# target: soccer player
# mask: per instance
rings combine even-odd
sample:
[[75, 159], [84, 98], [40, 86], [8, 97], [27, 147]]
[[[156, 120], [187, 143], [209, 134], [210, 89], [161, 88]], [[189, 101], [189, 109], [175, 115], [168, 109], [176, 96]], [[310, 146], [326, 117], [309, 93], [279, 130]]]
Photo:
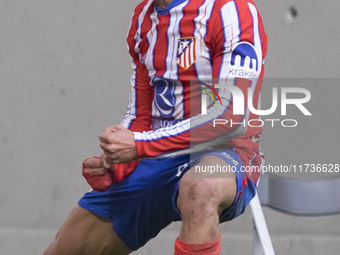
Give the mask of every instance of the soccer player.
[[[267, 39], [260, 16], [252, 0], [145, 0], [136, 7], [130, 26], [127, 41], [132, 60], [133, 74], [131, 80], [131, 92], [126, 118], [118, 125], [107, 127], [99, 137], [102, 155], [85, 160], [83, 164], [83, 174], [94, 190], [85, 194], [59, 231], [54, 242], [45, 251], [45, 255], [64, 255], [127, 254], [143, 246], [173, 221], [182, 221], [182, 226], [178, 237], [175, 242], [174, 254], [220, 254], [221, 250], [219, 224], [233, 219], [243, 213], [256, 191], [256, 183], [260, 173], [243, 171], [248, 166], [261, 166], [262, 156], [259, 146], [261, 131], [260, 125], [248, 125], [248, 120], [259, 119], [248, 108], [248, 96], [256, 109], [258, 105], [264, 72], [263, 65], [267, 47]], [[190, 177], [197, 169], [211, 169], [212, 165], [222, 169], [233, 169], [216, 178]], [[203, 96], [209, 92], [217, 104]], [[244, 109], [242, 114], [232, 114], [236, 108]], [[240, 92], [245, 99], [240, 104]], [[225, 84], [229, 89], [224, 88], [217, 84]]]

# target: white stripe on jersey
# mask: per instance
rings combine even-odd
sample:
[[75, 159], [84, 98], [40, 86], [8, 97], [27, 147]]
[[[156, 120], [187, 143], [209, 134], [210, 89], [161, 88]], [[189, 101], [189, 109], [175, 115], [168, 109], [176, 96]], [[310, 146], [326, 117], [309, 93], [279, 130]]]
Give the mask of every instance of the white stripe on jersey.
[[185, 116], [183, 100], [184, 96], [183, 95], [183, 90], [184, 88], [181, 82], [180, 81], [176, 81], [176, 86], [175, 90], [176, 100], [175, 113], [174, 111], [173, 117], [176, 119], [183, 119]]
[[[132, 61], [131, 65], [134, 71], [130, 79], [131, 89], [131, 90], [128, 107], [124, 120], [120, 124], [126, 128], [130, 127], [131, 122], [136, 118], [136, 111], [137, 113], [136, 104], [136, 92], [135, 88], [136, 80], [136, 71], [135, 71], [137, 67], [135, 63], [133, 62]], [[139, 45], [142, 39], [141, 38], [141, 26], [146, 13], [149, 7], [153, 2], [153, 0], [149, 0], [149, 2], [144, 6], [142, 11], [138, 18], [138, 26], [134, 38], [136, 42], [134, 50], [138, 55], [140, 60], [141, 60], [143, 56], [141, 56]], [[132, 19], [131, 21], [129, 31], [130, 31], [132, 23]]]
[[185, 52], [187, 56], [186, 57], [186, 66], [189, 67], [190, 65], [190, 63], [194, 63], [195, 60], [194, 55], [194, 50], [196, 50], [196, 40], [191, 44], [194, 44], [189, 46], [190, 52], [190, 54], [188, 49], [186, 52]]
[[146, 54], [145, 65], [149, 67], [148, 70], [148, 74], [152, 82], [152, 80], [156, 72], [156, 71], [153, 64], [154, 59], [154, 55], [153, 51], [155, 47], [156, 41], [157, 43], [158, 33], [156, 28], [157, 24], [158, 26], [159, 20], [156, 9], [150, 16], [151, 20], [151, 29], [147, 34], [147, 38], [150, 45]]
[[207, 0], [204, 4], [199, 7], [198, 12], [198, 16], [194, 20], [196, 25], [195, 30], [195, 36], [197, 37], [197, 41], [201, 43], [196, 44], [196, 49], [197, 55], [200, 55], [205, 61], [197, 61], [195, 64], [196, 69], [199, 76], [198, 79], [203, 80], [207, 79], [211, 79], [212, 71], [212, 67], [210, 61], [211, 58], [209, 50], [204, 41], [207, 31], [207, 22], [211, 17], [212, 10], [214, 5], [214, 0]]
[[149, 2], [144, 6], [142, 11], [138, 18], [138, 27], [135, 35], [134, 38], [136, 42], [134, 51], [139, 55], [140, 61], [142, 58], [140, 51], [139, 45], [142, 39], [141, 36], [141, 27], [146, 13], [149, 7], [153, 2], [153, 0], [149, 0]]
[[[262, 48], [260, 35], [258, 23], [258, 15], [256, 7], [252, 4], [248, 3], [248, 5], [253, 21], [254, 47], [256, 51], [258, 64], [256, 63], [258, 67], [258, 72], [260, 75], [262, 68]], [[255, 90], [257, 83], [258, 79], [254, 79], [252, 82], [252, 87], [251, 85], [252, 91], [252, 99], [254, 96]], [[247, 123], [248, 121], [250, 112], [249, 107], [247, 107], [247, 111], [245, 115], [246, 119]], [[261, 109], [259, 104], [257, 109]], [[257, 101], [260, 105], [261, 100]], [[259, 118], [261, 117], [260, 115]]]
[[[254, 45], [258, 59], [258, 60], [262, 60], [262, 51], [261, 46], [262, 48], [260, 34], [258, 23], [258, 13], [256, 8], [253, 4], [249, 3], [248, 4], [253, 20], [253, 25], [254, 41]], [[262, 62], [258, 62], [260, 63], [257, 63], [259, 69], [259, 73], [261, 72], [262, 66]]]
[[177, 47], [180, 36], [178, 28], [181, 21], [183, 17], [183, 9], [188, 3], [188, 1], [186, 1], [181, 4], [171, 9], [169, 13], [170, 17], [170, 22], [169, 26], [167, 30], [168, 48], [166, 60], [166, 71], [162, 77], [174, 80], [178, 80], [177, 73], [178, 65], [176, 61], [177, 57]]
[[[225, 40], [224, 47], [225, 48], [224, 53], [231, 53], [233, 45], [240, 41], [239, 35], [241, 31], [240, 32], [239, 25], [239, 19], [237, 9], [234, 1], [231, 1], [226, 4], [222, 7], [220, 12], [222, 17], [222, 24], [223, 22]], [[224, 54], [220, 71], [219, 77], [223, 78], [228, 77], [228, 73], [230, 64], [230, 59], [226, 59], [226, 58], [230, 58], [230, 54]], [[222, 81], [223, 84], [226, 81]]]
[[161, 138], [165, 138], [170, 137], [177, 136], [182, 133], [186, 132], [191, 129], [190, 128], [190, 119], [187, 119], [173, 126], [165, 128], [161, 128], [155, 131], [145, 131], [142, 133], [138, 132], [134, 132], [134, 135], [135, 141], [152, 141], [157, 140]]
[[176, 7], [171, 9], [169, 13], [170, 17], [170, 22], [169, 26], [167, 30], [168, 48], [166, 60], [166, 71], [162, 77], [176, 81], [175, 93], [176, 97], [176, 102], [175, 111], [173, 115], [174, 119], [183, 119], [185, 113], [183, 107], [184, 107], [183, 103], [183, 85], [178, 79], [177, 72], [178, 74], [178, 65], [176, 61], [177, 57], [177, 51], [178, 41], [180, 37], [179, 30], [179, 25], [184, 15], [182, 9], [189, 3], [186, 1]]
[[[129, 100], [128, 108], [124, 119], [121, 123], [122, 126], [128, 129], [133, 119], [134, 120], [136, 117], [136, 110], [137, 112], [136, 103], [136, 93], [135, 86], [133, 86], [137, 83], [135, 82], [136, 78], [136, 71], [133, 71], [133, 73], [130, 79], [131, 86], [131, 90]], [[131, 65], [134, 70], [136, 70], [136, 64], [132, 63]]]

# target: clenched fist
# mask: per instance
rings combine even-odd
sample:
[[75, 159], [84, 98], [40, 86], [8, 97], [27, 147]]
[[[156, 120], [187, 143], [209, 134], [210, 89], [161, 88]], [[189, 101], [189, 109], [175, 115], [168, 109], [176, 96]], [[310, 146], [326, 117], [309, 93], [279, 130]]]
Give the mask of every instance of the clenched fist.
[[127, 163], [137, 159], [137, 153], [136, 144], [134, 138], [133, 132], [125, 128], [121, 125], [117, 125], [115, 126], [107, 127], [102, 133], [99, 137], [100, 142], [100, 146], [104, 153], [104, 167], [109, 168], [113, 165], [111, 164]]
[[113, 183], [113, 177], [114, 173], [113, 170], [113, 166], [109, 168], [105, 168], [104, 165], [103, 154], [102, 156], [89, 158], [84, 161], [82, 167], [82, 173], [85, 178], [90, 186], [95, 190], [98, 191], [103, 191], [107, 190], [109, 186]]

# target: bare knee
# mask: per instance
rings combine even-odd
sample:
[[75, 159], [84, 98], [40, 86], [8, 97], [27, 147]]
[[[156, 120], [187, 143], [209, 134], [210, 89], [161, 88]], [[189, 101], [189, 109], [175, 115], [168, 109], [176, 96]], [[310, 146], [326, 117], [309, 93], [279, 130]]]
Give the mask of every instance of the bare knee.
[[188, 171], [182, 178], [179, 189], [179, 194], [177, 202], [177, 205], [181, 213], [182, 217], [208, 217], [212, 215], [219, 215], [225, 209], [230, 206], [234, 199], [236, 194], [236, 183], [235, 178], [225, 178], [221, 179], [207, 178], [190, 178], [190, 171]]
[[216, 188], [211, 180], [202, 178], [191, 178], [187, 175], [182, 178], [180, 185], [179, 192], [179, 196], [177, 201], [179, 210], [181, 211], [182, 217], [188, 216], [193, 217], [197, 217], [200, 215], [212, 214], [217, 213], [217, 209], [219, 204], [218, 193], [218, 188]]

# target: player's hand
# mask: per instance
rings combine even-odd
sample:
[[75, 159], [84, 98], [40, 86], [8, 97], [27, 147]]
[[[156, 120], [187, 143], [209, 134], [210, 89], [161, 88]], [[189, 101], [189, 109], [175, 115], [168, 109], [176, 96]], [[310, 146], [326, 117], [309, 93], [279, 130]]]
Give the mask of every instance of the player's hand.
[[99, 191], [103, 191], [107, 190], [110, 185], [112, 184], [113, 180], [113, 166], [109, 169], [104, 167], [103, 154], [102, 156], [89, 158], [84, 161], [82, 167], [82, 173], [85, 178], [89, 184], [94, 190]]
[[112, 164], [128, 163], [138, 158], [137, 152], [136, 145], [134, 138], [133, 132], [125, 128], [121, 125], [117, 125], [115, 126], [107, 127], [102, 133], [99, 137], [100, 142], [100, 146], [104, 153], [103, 161], [104, 167], [108, 168], [112, 166]]
[[99, 156], [97, 156], [86, 159], [83, 163], [84, 172], [87, 174], [89, 174], [95, 176], [100, 176], [104, 175], [108, 172], [108, 168], [105, 168], [104, 166], [103, 159], [103, 155]]

